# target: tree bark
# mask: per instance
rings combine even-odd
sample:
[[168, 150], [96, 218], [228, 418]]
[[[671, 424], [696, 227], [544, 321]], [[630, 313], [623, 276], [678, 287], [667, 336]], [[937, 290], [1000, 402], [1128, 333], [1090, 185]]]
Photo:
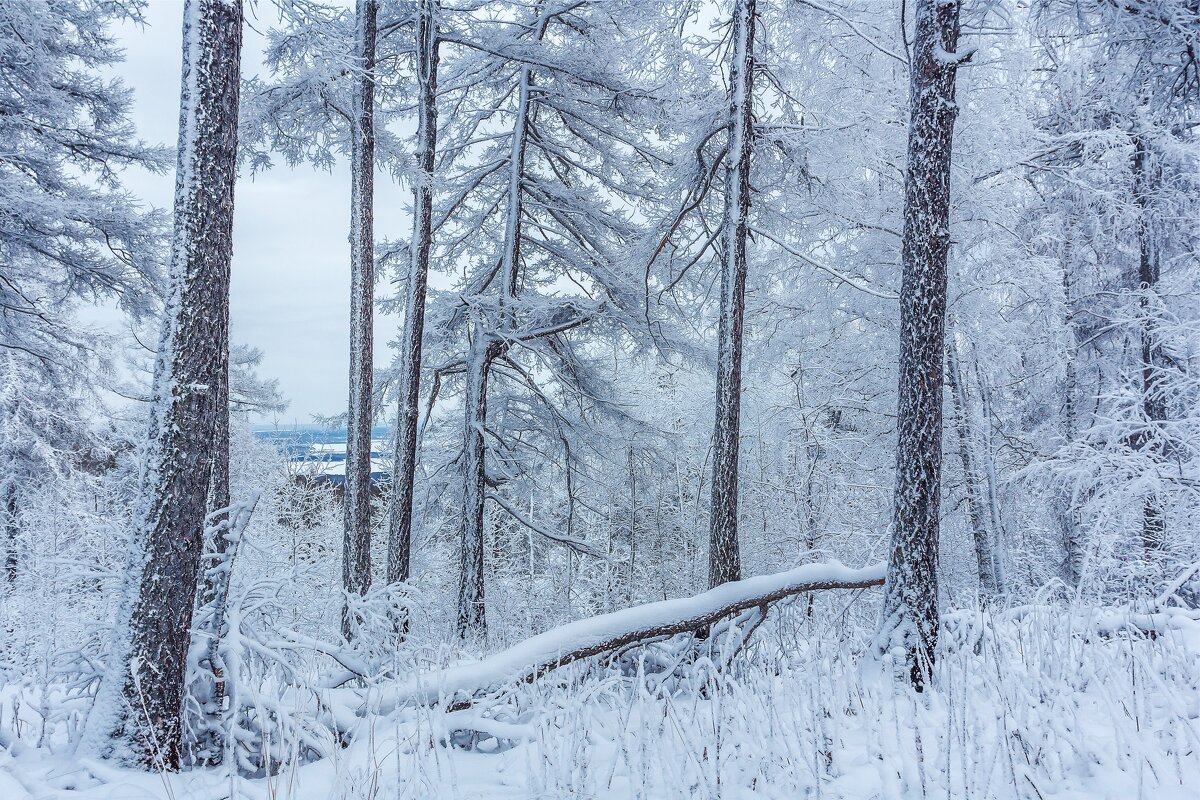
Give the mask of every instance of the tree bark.
[[226, 385], [229, 290], [243, 14], [241, 0], [188, 0], [184, 8], [184, 53], [170, 294], [156, 372], [155, 410], [150, 432], [152, 444], [143, 468], [142, 499], [134, 531], [143, 561], [136, 565], [137, 587], [129, 612], [128, 645], [114, 653], [109, 680], [122, 682], [123, 703], [100, 709], [109, 734], [128, 743], [134, 759], [144, 766], [171, 770], [179, 768], [183, 690], [219, 415], [217, 405], [221, 385]]
[[[1167, 418], [1166, 406], [1161, 387], [1162, 350], [1157, 341], [1150, 316], [1154, 311], [1151, 297], [1159, 281], [1160, 267], [1153, 200], [1159, 177], [1151, 148], [1143, 135], [1137, 133], [1134, 137], [1134, 152], [1132, 157], [1133, 195], [1137, 211], [1137, 231], [1139, 247], [1138, 283], [1141, 294], [1140, 351], [1141, 359], [1143, 430], [1133, 437], [1134, 449], [1150, 451], [1153, 458], [1162, 454], [1153, 452], [1158, 429]], [[1165, 543], [1165, 520], [1160, 501], [1152, 494], [1144, 500], [1142, 536], [1143, 549], [1149, 556], [1161, 551]]]
[[457, 607], [457, 635], [463, 639], [484, 640], [487, 630], [484, 596], [484, 564], [486, 477], [486, 459], [485, 426], [487, 417], [486, 394], [490, 363], [498, 351], [500, 343], [491, 338], [484, 325], [476, 321], [467, 363], [465, 408], [467, 413], [464, 434], [464, 521], [460, 545], [459, 588]]
[[[487, 631], [484, 598], [484, 515], [486, 472], [485, 424], [488, 375], [492, 361], [504, 351], [505, 333], [515, 331], [517, 324], [516, 304], [520, 271], [525, 165], [531, 108], [532, 68], [525, 64], [519, 73], [516, 111], [510, 147], [505, 231], [499, 273], [500, 280], [498, 338], [481, 313], [472, 322], [474, 330], [467, 365], [467, 394], [465, 403], [464, 474], [464, 522], [461, 546], [457, 634], [464, 639], [485, 639]], [[538, 39], [544, 34], [547, 20], [539, 8]]]
[[3, 482], [3, 492], [0, 496], [0, 506], [4, 521], [5, 561], [5, 573], [6, 581], [10, 586], [16, 581], [20, 561], [18, 551], [19, 537], [17, 495], [16, 488], [11, 481], [7, 480]]
[[753, 144], [753, 119], [755, 0], [737, 0], [734, 11], [733, 46], [731, 52], [729, 107], [730, 142], [726, 164], [725, 201], [715, 406], [716, 410], [710, 514], [709, 585], [713, 586], [740, 579], [741, 571], [738, 537], [738, 484], [743, 323], [745, 286], [747, 274], [746, 250], [750, 201], [750, 172]]
[[897, 466], [892, 538], [880, 639], [882, 647], [901, 650], [914, 687], [921, 691], [933, 665], [938, 635], [938, 554], [942, 436], [942, 399], [944, 334], [947, 286], [946, 268], [949, 248], [950, 172], [954, 120], [956, 70], [963, 57], [957, 54], [960, 6], [957, 0], [917, 0], [910, 80], [911, 113], [906, 174], [902, 253]]
[[[344, 498], [343, 587], [347, 595], [363, 595], [371, 585], [371, 487], [374, 266], [373, 216], [375, 144], [374, 121], [374, 98], [376, 55], [377, 0], [358, 0], [356, 7], [356, 60], [361, 71], [355, 82], [352, 115], [352, 172], [350, 245], [351, 281], [350, 360], [346, 471]], [[353, 627], [349, 609], [344, 605], [342, 615], [342, 637], [350, 639]]]
[[418, 122], [416, 160], [418, 175], [413, 184], [414, 209], [409, 271], [404, 310], [404, 327], [401, 340], [401, 365], [396, 446], [393, 471], [387, 574], [388, 583], [406, 582], [410, 576], [420, 380], [427, 282], [432, 242], [433, 177], [437, 137], [437, 71], [438, 67], [437, 0], [418, 0], [415, 51], [418, 91]]
[[[1076, 394], [1078, 387], [1078, 353], [1080, 342], [1079, 329], [1073, 318], [1073, 298], [1071, 262], [1069, 258], [1071, 250], [1071, 240], [1068, 236], [1063, 269], [1063, 295], [1067, 310], [1066, 326], [1068, 334], [1063, 393], [1062, 433], [1064, 442], [1069, 444], [1074, 441], [1077, 430]], [[1059, 525], [1062, 534], [1064, 558], [1061, 572], [1064, 580], [1070, 587], [1078, 587], [1083, 577], [1084, 550], [1076, 501], [1072, 496], [1062, 498], [1058, 514]]]
[[188, 763], [211, 765], [220, 763], [224, 749], [221, 730], [217, 720], [224, 703], [225, 683], [218, 653], [219, 640], [223, 634], [222, 619], [211, 610], [222, 606], [228, 594], [231, 577], [228, 570], [212, 569], [216, 565], [224, 563], [228, 556], [230, 544], [227, 534], [230, 519], [228, 511], [231, 504], [230, 465], [229, 333], [227, 312], [222, 327], [220, 354], [223, 362], [215, 382], [214, 407], [215, 416], [206, 528], [211, 534], [204, 537], [198, 589], [193, 614], [194, 622], [190, 645], [195, 661], [206, 668], [186, 690], [191, 693], [205, 718], [188, 722], [193, 729], [185, 732], [183, 759]]

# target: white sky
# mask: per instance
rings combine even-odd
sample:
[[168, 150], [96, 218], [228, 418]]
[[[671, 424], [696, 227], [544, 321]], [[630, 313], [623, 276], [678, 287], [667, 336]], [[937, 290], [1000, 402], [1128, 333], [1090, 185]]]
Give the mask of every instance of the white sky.
[[[233, 340], [259, 347], [264, 353], [261, 375], [278, 378], [290, 404], [279, 423], [310, 422], [313, 415], [343, 413], [347, 402], [349, 347], [349, 181], [348, 166], [343, 163], [331, 173], [279, 166], [254, 178], [240, 177], [236, 187], [231, 322]], [[150, 0], [145, 27], [126, 26], [118, 30], [128, 58], [115, 70], [135, 92], [133, 118], [140, 136], [148, 141], [174, 145], [177, 136], [181, 51], [182, 0]], [[381, 173], [376, 178], [375, 238], [406, 238], [409, 230], [408, 190]], [[246, 77], [261, 72], [262, 32], [275, 21], [272, 4], [259, 0], [256, 14], [248, 1], [242, 72]], [[170, 210], [175, 176], [128, 173], [126, 187], [152, 205]], [[389, 341], [396, 335], [397, 319], [377, 316], [375, 336], [376, 366], [390, 362]], [[379, 286], [377, 293], [391, 293], [390, 286]]]

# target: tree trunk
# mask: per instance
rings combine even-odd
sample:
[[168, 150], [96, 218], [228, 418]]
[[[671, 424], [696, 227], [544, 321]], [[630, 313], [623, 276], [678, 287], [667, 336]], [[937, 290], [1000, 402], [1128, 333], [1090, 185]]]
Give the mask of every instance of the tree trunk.
[[972, 363], [980, 396], [980, 408], [982, 419], [978, 427], [981, 477], [988, 508], [993, 558], [992, 564], [996, 578], [996, 584], [1002, 592], [1006, 584], [1003, 565], [1003, 544], [1006, 540], [1004, 519], [998, 494], [999, 481], [996, 473], [994, 451], [991, 435], [992, 429], [989, 421], [996, 418], [992, 408], [991, 393], [977, 358], [972, 357]]
[[[147, 767], [172, 770], [179, 767], [182, 700], [218, 420], [217, 398], [225, 381], [227, 329], [243, 15], [241, 0], [188, 0], [184, 7], [181, 115], [169, 297], [155, 375], [154, 406], [134, 534], [139, 557], [130, 575], [136, 587], [121, 615], [106, 688], [102, 687], [89, 728], [110, 743], [92, 742], [110, 753], [115, 748]], [[128, 754], [118, 743], [128, 743]]]
[[[1141, 354], [1143, 430], [1132, 438], [1135, 449], [1151, 451], [1153, 458], [1162, 454], [1153, 452], [1159, 429], [1167, 417], [1165, 399], [1162, 393], [1160, 375], [1163, 360], [1150, 317], [1154, 313], [1152, 297], [1159, 279], [1160, 268], [1153, 199], [1160, 178], [1152, 153], [1144, 135], [1134, 135], [1134, 153], [1132, 158], [1133, 194], [1137, 210], [1137, 230], [1139, 245], [1138, 283], [1141, 294], [1140, 350]], [[1152, 494], [1144, 501], [1142, 539], [1143, 547], [1148, 556], [1162, 550], [1165, 543], [1165, 522], [1161, 505], [1157, 497]]]
[[484, 579], [485, 507], [486, 493], [485, 428], [487, 415], [486, 392], [490, 362], [498, 351], [499, 343], [490, 338], [483, 324], [476, 322], [467, 362], [463, 467], [464, 481], [464, 521], [460, 546], [459, 587], [457, 610], [457, 633], [460, 638], [481, 641], [486, 638], [487, 628], [484, 598]]
[[[1073, 319], [1073, 299], [1071, 265], [1070, 260], [1064, 258], [1063, 275], [1063, 294], [1067, 310], [1066, 328], [1069, 334], [1066, 357], [1063, 394], [1062, 437], [1068, 445], [1074, 441], [1077, 428], [1076, 394], [1078, 385], [1078, 364], [1079, 330]], [[1061, 572], [1064, 580], [1070, 587], [1078, 587], [1083, 577], [1084, 550], [1079, 521], [1079, 514], [1074, 497], [1063, 497], [1058, 514], [1059, 523], [1063, 541], [1064, 558]], [[1070, 239], [1068, 238], [1066, 252], [1070, 255]]]
[[[377, 0], [358, 0], [356, 7], [356, 60], [362, 72], [355, 82], [352, 117], [351, 260], [351, 293], [349, 399], [347, 427], [346, 479], [344, 490], [343, 587], [347, 595], [362, 595], [369, 589], [371, 582], [370, 538], [372, 423], [374, 252], [373, 220], [375, 143], [374, 124], [374, 96], [376, 57]], [[342, 607], [342, 637], [350, 639], [353, 627], [348, 607]]]
[[910, 80], [911, 113], [906, 174], [902, 259], [898, 415], [897, 424], [899, 436], [892, 541], [880, 638], [883, 647], [901, 650], [915, 688], [922, 690], [933, 664], [938, 635], [938, 554], [942, 436], [942, 376], [947, 285], [946, 268], [949, 248], [950, 172], [955, 106], [955, 80], [958, 62], [959, 2], [939, 0], [917, 0]]
[[231, 504], [230, 479], [230, 416], [228, 368], [229, 360], [228, 320], [226, 315], [223, 337], [224, 341], [220, 351], [224, 363], [218, 370], [214, 400], [216, 418], [214, 428], [206, 530], [211, 533], [205, 536], [193, 618], [194, 622], [190, 645], [194, 660], [204, 668], [184, 690], [190, 692], [203, 718], [190, 720], [183, 745], [186, 752], [184, 760], [191, 764], [210, 765], [220, 763], [224, 749], [218, 717], [224, 704], [225, 683], [218, 652], [223, 625], [221, 617], [213, 613], [213, 609], [224, 606], [231, 578], [228, 570], [213, 568], [227, 560], [230, 544], [227, 534], [230, 519], [228, 511]]
[[725, 201], [715, 407], [716, 407], [710, 517], [709, 584], [713, 586], [740, 579], [741, 571], [738, 537], [738, 480], [744, 295], [747, 272], [746, 249], [750, 200], [750, 171], [753, 142], [752, 104], [754, 81], [755, 0], [737, 0], [734, 12], [733, 47], [731, 53], [729, 107], [730, 142], [726, 165]]
[[437, 135], [437, 71], [438, 65], [437, 0], [419, 0], [415, 49], [418, 87], [418, 122], [416, 161], [419, 174], [413, 185], [414, 208], [409, 270], [404, 312], [404, 326], [401, 342], [401, 367], [396, 448], [394, 460], [387, 571], [387, 581], [393, 583], [407, 581], [410, 574], [420, 381], [426, 293], [432, 238], [433, 176]]
[[7, 480], [3, 484], [3, 491], [0, 495], [0, 506], [4, 521], [5, 561], [5, 570], [6, 582], [11, 586], [15, 581], [18, 573], [19, 563], [18, 549], [19, 545], [18, 509], [16, 488], [11, 481]]
[[972, 434], [970, 406], [960, 368], [956, 343], [951, 335], [946, 347], [947, 384], [950, 390], [963, 473], [963, 478], [967, 517], [975, 547], [982, 600], [987, 604], [999, 595], [1001, 590], [998, 565], [988, 504], [981, 488], [982, 480], [978, 470], [975, 452], [975, 440]]
[[[503, 336], [517, 327], [516, 303], [520, 270], [525, 162], [531, 106], [532, 69], [526, 65], [521, 68], [519, 75], [517, 104], [509, 154], [509, 179], [505, 230], [499, 275], [501, 280], [499, 301], [501, 338], [495, 337], [482, 313], [473, 322], [473, 336], [468, 357], [466, 382], [464, 458], [464, 506], [465, 512], [460, 562], [457, 633], [461, 638], [483, 640], [486, 636], [486, 618], [484, 602], [484, 505], [486, 498], [486, 458], [485, 435], [487, 382], [491, 363], [504, 350]], [[545, 33], [546, 17], [540, 16], [538, 22], [538, 38]]]
[[435, 679], [423, 674], [389, 685], [380, 686], [371, 699], [375, 713], [388, 714], [400, 706], [445, 703], [451, 710], [469, 705], [474, 698], [485, 696], [522, 682], [530, 682], [554, 670], [580, 660], [688, 632], [701, 632], [750, 609], [766, 610], [769, 605], [808, 592], [835, 589], [862, 589], [883, 583], [884, 564], [852, 569], [838, 563], [829, 564], [813, 563], [777, 574], [756, 576], [694, 596], [647, 603], [571, 622], [524, 640], [483, 660], [441, 670]]

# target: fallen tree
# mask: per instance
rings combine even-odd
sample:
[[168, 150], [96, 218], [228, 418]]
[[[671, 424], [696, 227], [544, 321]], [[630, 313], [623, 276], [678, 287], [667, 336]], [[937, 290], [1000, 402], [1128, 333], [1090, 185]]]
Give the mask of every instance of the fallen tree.
[[410, 680], [374, 687], [367, 697], [372, 710], [385, 714], [405, 705], [435, 705], [449, 700], [449, 708], [465, 708], [474, 699], [507, 685], [532, 681], [554, 670], [580, 660], [680, 634], [704, 630], [724, 619], [756, 608], [764, 612], [769, 604], [810, 591], [837, 589], [859, 589], [883, 584], [885, 572], [884, 563], [856, 569], [835, 563], [805, 565], [789, 571], [726, 583], [696, 596], [654, 602], [569, 623], [530, 638], [478, 662], [457, 665], [435, 672], [422, 674]]

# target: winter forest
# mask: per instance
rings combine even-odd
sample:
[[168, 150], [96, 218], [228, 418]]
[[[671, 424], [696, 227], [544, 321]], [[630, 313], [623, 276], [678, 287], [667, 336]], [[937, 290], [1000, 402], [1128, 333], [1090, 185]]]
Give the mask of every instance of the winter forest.
[[[1200, 0], [0, 0], [0, 798], [374, 799], [379, 798], [1022, 798], [1197, 798], [1200, 782]], [[326, 219], [336, 234], [320, 286], [290, 308], [294, 333], [260, 337], [277, 289], [309, 281], [288, 238]], [[150, 42], [171, 53], [170, 102], [146, 101], [130, 53]], [[312, 308], [334, 321], [339, 352], [334, 368], [302, 336]], [[270, 218], [243, 200], [284, 174], [334, 191], [274, 191]]]

